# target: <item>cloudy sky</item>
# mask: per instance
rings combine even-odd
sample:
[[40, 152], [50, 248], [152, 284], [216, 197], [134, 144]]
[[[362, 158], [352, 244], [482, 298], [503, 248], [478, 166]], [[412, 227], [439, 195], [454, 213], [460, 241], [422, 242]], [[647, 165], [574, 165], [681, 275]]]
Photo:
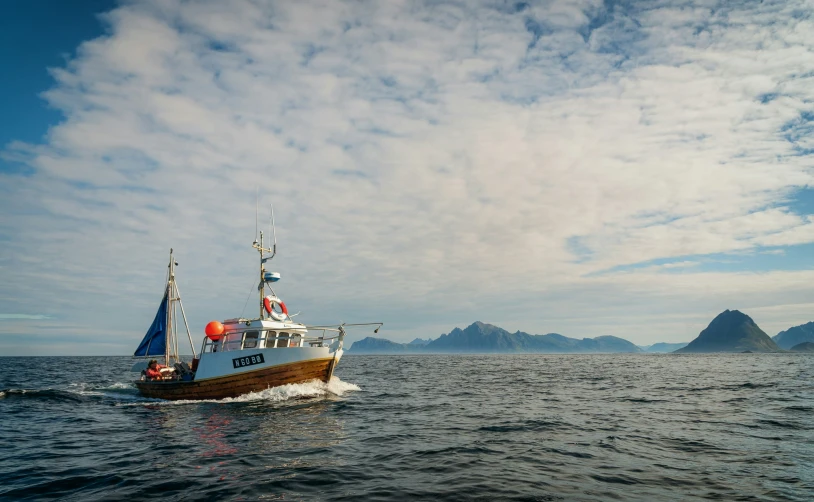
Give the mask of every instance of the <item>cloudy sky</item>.
[[374, 2], [167, 1], [97, 2], [10, 2], [2, 5], [0, 162], [0, 244], [0, 354], [131, 354], [151, 321], [161, 297], [169, 249], [177, 251], [179, 284], [196, 341], [208, 320], [255, 314], [257, 254], [250, 246], [255, 235], [255, 193], [259, 192], [261, 228], [268, 228], [268, 204], [274, 203], [279, 253], [271, 268], [283, 274], [277, 292], [304, 323], [385, 321], [381, 335], [400, 341], [437, 335], [478, 320], [537, 334], [556, 332], [572, 337], [621, 336], [639, 344], [691, 340], [718, 313], [727, 308], [747, 312], [768, 334], [814, 319], [814, 4], [810, 1], [718, 1]]

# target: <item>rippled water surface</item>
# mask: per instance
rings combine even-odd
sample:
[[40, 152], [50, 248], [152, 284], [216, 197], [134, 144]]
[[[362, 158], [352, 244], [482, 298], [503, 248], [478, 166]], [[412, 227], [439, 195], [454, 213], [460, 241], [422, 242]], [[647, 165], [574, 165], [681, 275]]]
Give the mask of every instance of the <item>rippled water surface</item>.
[[701, 498], [756, 500], [814, 500], [814, 356], [802, 354], [734, 354], [730, 355], [637, 355], [345, 356], [333, 382], [287, 386], [223, 401], [171, 403], [140, 398], [129, 383], [131, 358], [0, 358], [0, 499], [129, 500], [155, 499], [294, 500], [514, 499], [533, 500], [671, 500]]

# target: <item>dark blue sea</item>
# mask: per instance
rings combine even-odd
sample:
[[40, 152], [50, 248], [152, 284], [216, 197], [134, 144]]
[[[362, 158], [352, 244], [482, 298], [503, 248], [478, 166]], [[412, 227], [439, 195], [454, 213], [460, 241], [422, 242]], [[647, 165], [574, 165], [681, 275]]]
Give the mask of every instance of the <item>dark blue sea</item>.
[[76, 357], [0, 358], [0, 500], [542, 500], [814, 500], [814, 356], [802, 354], [731, 354], [727, 355], [477, 355], [345, 356], [333, 382], [287, 386], [233, 399], [202, 402], [168, 402], [140, 398], [130, 382], [130, 357]]

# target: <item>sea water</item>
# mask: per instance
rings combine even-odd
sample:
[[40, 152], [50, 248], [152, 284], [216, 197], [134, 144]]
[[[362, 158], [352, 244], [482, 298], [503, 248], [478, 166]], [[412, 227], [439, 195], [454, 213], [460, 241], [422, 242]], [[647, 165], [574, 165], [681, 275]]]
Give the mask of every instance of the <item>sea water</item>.
[[280, 387], [225, 400], [171, 402], [141, 398], [130, 382], [130, 357], [72, 357], [0, 358], [0, 500], [383, 500], [429, 499], [436, 500], [814, 500], [814, 356], [802, 354], [631, 355], [465, 355], [345, 356], [330, 383], [313, 382]]

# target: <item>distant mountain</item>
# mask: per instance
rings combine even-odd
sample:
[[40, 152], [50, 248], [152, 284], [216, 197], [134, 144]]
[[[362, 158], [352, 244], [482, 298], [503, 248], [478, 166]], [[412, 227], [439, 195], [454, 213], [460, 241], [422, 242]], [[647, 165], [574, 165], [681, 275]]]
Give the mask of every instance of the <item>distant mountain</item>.
[[724, 352], [773, 352], [781, 350], [770, 337], [754, 323], [750, 317], [736, 310], [726, 310], [717, 316], [698, 336], [685, 347], [676, 351], [676, 353]]
[[349, 350], [356, 354], [395, 353], [413, 353], [421, 350], [422, 346], [404, 344], [391, 341], [386, 339], [370, 337], [365, 338], [353, 343]]
[[814, 322], [810, 322], [805, 324], [793, 327], [779, 333], [772, 338], [780, 348], [788, 350], [794, 346], [806, 342], [814, 342]]
[[431, 337], [425, 340], [420, 338], [415, 338], [414, 340], [408, 343], [408, 345], [417, 345], [422, 346], [426, 345], [432, 341]]
[[667, 353], [672, 352], [685, 347], [689, 343], [670, 343], [661, 342], [645, 347], [641, 347], [645, 352], [650, 353]]
[[814, 352], [814, 342], [804, 342], [791, 347], [790, 350], [796, 352]]
[[463, 330], [455, 328], [448, 334], [443, 334], [425, 347], [428, 352], [527, 352], [530, 348], [530, 335], [523, 333], [512, 334], [498, 327], [480, 322], [475, 322]]
[[476, 322], [462, 330], [458, 327], [423, 346], [415, 344], [400, 344], [386, 340], [367, 338], [352, 345], [348, 352], [357, 353], [381, 353], [385, 352], [400, 353], [407, 352], [440, 353], [594, 353], [641, 352], [639, 348], [627, 340], [612, 336], [602, 336], [594, 338], [575, 339], [554, 333], [543, 335], [532, 335], [519, 331], [512, 333], [496, 326], [480, 322]]
[[624, 339], [613, 336], [607, 335], [597, 337], [592, 339], [586, 338], [578, 342], [581, 351], [586, 352], [619, 353], [624, 353], [641, 352], [641, 349], [634, 344]]

